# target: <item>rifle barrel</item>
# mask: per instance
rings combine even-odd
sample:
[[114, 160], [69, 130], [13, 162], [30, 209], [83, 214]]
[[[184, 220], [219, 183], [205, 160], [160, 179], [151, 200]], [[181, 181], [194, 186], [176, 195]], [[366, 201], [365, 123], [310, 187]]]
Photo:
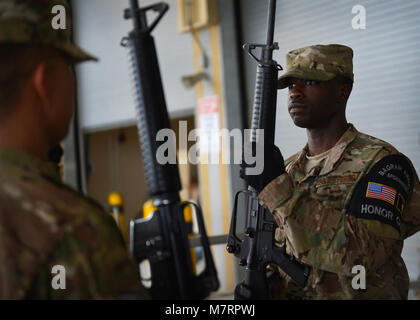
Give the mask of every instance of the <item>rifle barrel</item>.
[[267, 36], [267, 45], [269, 45], [273, 44], [274, 36], [275, 15], [276, 9], [276, 0], [270, 0], [268, 12], [268, 17]]

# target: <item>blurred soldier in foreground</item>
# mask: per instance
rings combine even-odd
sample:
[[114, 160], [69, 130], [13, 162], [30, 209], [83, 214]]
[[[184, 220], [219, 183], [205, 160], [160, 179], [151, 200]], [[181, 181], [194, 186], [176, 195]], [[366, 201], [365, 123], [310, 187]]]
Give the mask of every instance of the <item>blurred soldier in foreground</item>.
[[407, 299], [409, 284], [408, 273], [401, 255], [404, 239], [420, 231], [420, 187], [419, 180], [410, 160], [388, 143], [357, 131], [355, 127], [347, 122], [345, 114], [346, 104], [353, 86], [352, 48], [340, 45], [316, 45], [291, 51], [287, 55], [287, 72], [278, 79], [278, 89], [289, 88], [288, 110], [295, 125], [307, 130], [308, 142], [304, 149], [284, 161], [279, 149], [273, 145], [265, 145], [264, 158], [266, 159], [263, 174], [256, 176], [245, 176], [243, 166], [241, 175], [249, 184], [259, 191], [260, 202], [272, 212], [277, 222], [276, 241], [286, 245], [286, 252], [312, 268], [306, 285], [302, 290], [279, 269], [270, 284], [270, 293], [272, 298], [306, 299]]
[[[73, 114], [75, 95], [75, 80], [71, 68], [73, 63], [95, 59], [70, 42], [70, 10], [64, 0], [1, 0], [0, 5], [0, 108], [1, 112], [0, 139], [0, 299], [74, 299], [145, 298], [147, 294], [141, 286], [138, 269], [127, 253], [122, 237], [113, 220], [100, 206], [62, 184], [56, 166], [47, 160], [49, 151], [65, 137]], [[62, 5], [66, 10], [66, 29], [54, 30], [51, 23], [54, 16], [51, 9], [56, 5]]]
[[[414, 293], [415, 299], [420, 300], [420, 287], [419, 287], [418, 287], [414, 289]], [[417, 285], [419, 286], [420, 282], [420, 273], [417, 279]], [[420, 271], [420, 260], [419, 258], [418, 267]], [[417, 249], [419, 253], [420, 255], [420, 248]]]

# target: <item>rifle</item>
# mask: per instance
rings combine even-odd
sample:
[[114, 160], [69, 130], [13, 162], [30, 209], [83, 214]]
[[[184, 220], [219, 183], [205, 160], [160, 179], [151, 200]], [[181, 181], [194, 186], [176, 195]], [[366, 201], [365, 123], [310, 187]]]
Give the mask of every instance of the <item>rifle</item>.
[[[257, 191], [249, 185], [247, 190], [243, 190], [236, 193], [226, 250], [240, 259], [239, 264], [246, 267], [244, 281], [235, 287], [235, 299], [268, 299], [268, 288], [266, 270], [267, 264], [276, 264], [300, 286], [304, 287], [309, 273], [309, 269], [295, 261], [294, 257], [286, 254], [285, 246], [281, 247], [275, 245], [274, 234], [277, 225], [271, 213], [259, 204]], [[277, 83], [278, 71], [283, 69], [273, 59], [273, 51], [279, 49], [278, 44], [273, 42], [276, 4], [276, 0], [270, 0], [268, 14], [267, 40], [265, 44], [247, 44], [243, 46], [244, 50], [258, 62], [256, 79], [250, 142], [258, 142], [257, 129], [264, 129], [264, 142], [268, 144], [274, 144], [275, 121], [276, 117]], [[236, 227], [238, 198], [241, 193], [245, 194], [246, 202], [246, 208], [245, 231], [242, 241], [236, 233]], [[251, 52], [258, 47], [262, 48], [260, 60]]]
[[[219, 283], [216, 270], [209, 246], [209, 242], [206, 232], [203, 215], [199, 206], [193, 202], [181, 202], [179, 195], [181, 185], [177, 163], [173, 164], [159, 164], [156, 158], [156, 153], [160, 145], [164, 143], [156, 141], [157, 133], [162, 129], [170, 129], [170, 124], [162, 84], [154, 40], [151, 33], [168, 9], [168, 5], [164, 3], [159, 3], [139, 9], [138, 0], [130, 0], [130, 8], [124, 11], [124, 18], [133, 20], [134, 28], [122, 41], [122, 45], [128, 48], [134, 88], [138, 128], [146, 181], [151, 199], [156, 210], [146, 218], [138, 219], [130, 222], [130, 250], [135, 260], [139, 263], [146, 260], [150, 262], [151, 276], [151, 286], [149, 290], [152, 299], [202, 299], [208, 296], [210, 292], [218, 289]], [[188, 227], [184, 218], [184, 210], [188, 207], [194, 209], [204, 254], [206, 265], [201, 274], [195, 275], [194, 268], [191, 256], [188, 235]], [[146, 13], [151, 10], [157, 12], [157, 18], [149, 25], [146, 19]]]

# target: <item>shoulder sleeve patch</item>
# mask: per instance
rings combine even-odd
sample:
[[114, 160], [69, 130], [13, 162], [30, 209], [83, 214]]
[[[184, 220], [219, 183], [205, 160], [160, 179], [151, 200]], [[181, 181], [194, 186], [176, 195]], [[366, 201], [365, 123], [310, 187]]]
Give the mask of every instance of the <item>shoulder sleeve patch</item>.
[[384, 158], [374, 165], [367, 174], [357, 184], [352, 195], [347, 213], [359, 218], [379, 221], [395, 228], [399, 233], [402, 218], [406, 201], [411, 193], [414, 182], [414, 173], [408, 159], [401, 155], [392, 155]]

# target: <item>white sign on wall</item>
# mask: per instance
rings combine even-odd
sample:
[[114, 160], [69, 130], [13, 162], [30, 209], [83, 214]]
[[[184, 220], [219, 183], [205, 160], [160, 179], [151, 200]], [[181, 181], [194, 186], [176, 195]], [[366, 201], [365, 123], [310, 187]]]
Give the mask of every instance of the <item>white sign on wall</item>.
[[199, 140], [200, 153], [220, 153], [220, 137], [219, 133], [220, 129], [219, 120], [219, 102], [217, 96], [212, 96], [210, 97], [205, 97], [198, 100], [198, 109], [200, 132], [200, 142]]

